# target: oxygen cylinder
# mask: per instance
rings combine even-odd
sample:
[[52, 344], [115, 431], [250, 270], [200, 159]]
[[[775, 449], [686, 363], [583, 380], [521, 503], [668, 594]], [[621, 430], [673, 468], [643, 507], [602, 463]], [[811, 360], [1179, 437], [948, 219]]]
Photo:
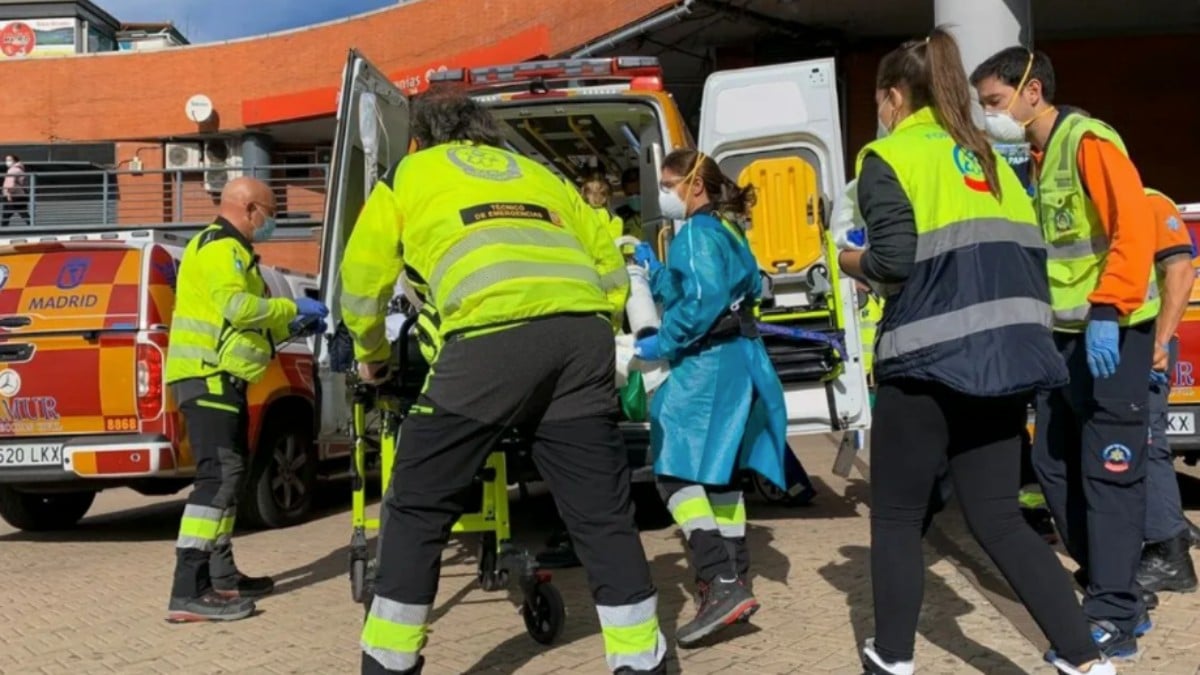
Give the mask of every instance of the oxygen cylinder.
[[[626, 317], [632, 334], [639, 339], [655, 334], [661, 322], [649, 284], [648, 271], [640, 265], [630, 263], [626, 268], [630, 278], [630, 292], [625, 308]], [[632, 252], [633, 247], [639, 243], [637, 239], [630, 236], [622, 236], [615, 241], [623, 252], [627, 251]]]
[[630, 291], [626, 306], [626, 314], [632, 334], [639, 339], [655, 334], [661, 324], [658, 310], [653, 298], [649, 284], [647, 271], [639, 265], [629, 265], [627, 269], [630, 277]]

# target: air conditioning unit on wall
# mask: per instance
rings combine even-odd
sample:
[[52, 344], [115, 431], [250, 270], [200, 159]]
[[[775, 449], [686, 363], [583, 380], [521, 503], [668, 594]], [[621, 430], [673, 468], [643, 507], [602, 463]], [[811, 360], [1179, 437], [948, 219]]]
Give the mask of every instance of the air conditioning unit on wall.
[[242, 168], [241, 142], [235, 139], [215, 139], [204, 142], [204, 152], [203, 165], [205, 169], [204, 176], [205, 189], [211, 192], [220, 192], [227, 182], [242, 175]]
[[200, 168], [204, 165], [201, 143], [166, 143], [164, 149], [166, 169], [189, 169]]

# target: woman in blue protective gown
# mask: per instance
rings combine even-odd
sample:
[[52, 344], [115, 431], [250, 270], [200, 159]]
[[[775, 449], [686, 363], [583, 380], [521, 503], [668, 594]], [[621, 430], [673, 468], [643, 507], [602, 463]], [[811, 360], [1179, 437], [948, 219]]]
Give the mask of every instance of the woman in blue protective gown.
[[663, 217], [686, 221], [671, 243], [664, 264], [657, 261], [649, 244], [639, 244], [634, 260], [649, 268], [651, 291], [664, 310], [658, 334], [638, 340], [635, 352], [643, 360], [668, 360], [672, 374], [650, 400], [651, 446], [660, 493], [685, 537], [696, 575], [699, 599], [696, 618], [677, 629], [677, 642], [686, 648], [728, 625], [748, 619], [760, 606], [746, 585], [749, 559], [745, 538], [746, 522], [742, 491], [733, 484], [738, 470], [750, 468], [785, 490], [786, 415], [782, 387], [755, 327], [754, 310], [762, 291], [759, 270], [741, 226], [754, 202], [753, 186], [740, 187], [724, 175], [712, 159], [692, 150], [676, 150], [663, 160], [659, 199]]

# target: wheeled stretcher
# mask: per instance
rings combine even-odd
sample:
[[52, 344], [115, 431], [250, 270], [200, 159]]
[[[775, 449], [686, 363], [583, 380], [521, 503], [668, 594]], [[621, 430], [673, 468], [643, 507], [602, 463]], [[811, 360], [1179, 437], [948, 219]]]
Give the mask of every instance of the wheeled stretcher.
[[[366, 494], [369, 460], [377, 454], [382, 495], [387, 495], [401, 424], [421, 391], [429, 369], [410, 333], [417, 317], [415, 312], [406, 315], [395, 343], [386, 381], [378, 386], [355, 380], [350, 334], [342, 324], [331, 338], [331, 364], [335, 370], [346, 373], [351, 385], [354, 442], [351, 456], [352, 520], [349, 565], [352, 599], [370, 608], [376, 566], [367, 543], [368, 533], [380, 531], [379, 518], [367, 517]], [[451, 531], [460, 534], [479, 534], [477, 580], [484, 591], [504, 591], [515, 578], [521, 595], [521, 611], [528, 634], [539, 643], [549, 645], [561, 635], [565, 620], [564, 602], [548, 571], [538, 569], [534, 557], [511, 542], [508, 495], [510, 455], [523, 445], [510, 437], [499, 444], [473, 479], [479, 490], [475, 510], [462, 514]]]

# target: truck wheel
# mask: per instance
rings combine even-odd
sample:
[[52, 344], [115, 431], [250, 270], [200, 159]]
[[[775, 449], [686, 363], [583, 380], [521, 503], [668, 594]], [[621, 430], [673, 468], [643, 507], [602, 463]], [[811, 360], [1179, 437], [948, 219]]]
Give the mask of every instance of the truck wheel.
[[22, 492], [10, 486], [0, 486], [0, 517], [10, 525], [21, 530], [35, 532], [68, 529], [76, 525], [89, 509], [94, 501], [96, 491], [85, 491], [62, 493], [36, 493]]
[[306, 418], [299, 418], [289, 415], [272, 415], [261, 436], [257, 450], [251, 462], [251, 473], [246, 490], [239, 501], [239, 517], [253, 527], [268, 528], [288, 527], [304, 521], [311, 511], [317, 482], [317, 453]]

